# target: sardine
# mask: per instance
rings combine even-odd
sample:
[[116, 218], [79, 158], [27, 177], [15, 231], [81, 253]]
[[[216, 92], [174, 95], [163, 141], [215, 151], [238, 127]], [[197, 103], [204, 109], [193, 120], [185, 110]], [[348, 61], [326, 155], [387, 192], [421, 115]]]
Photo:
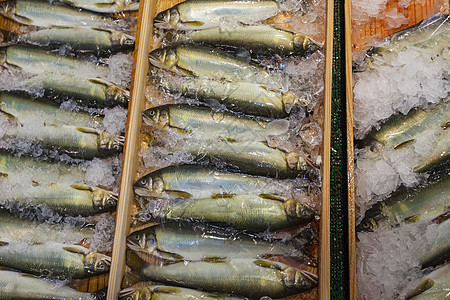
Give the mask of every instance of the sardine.
[[97, 298], [94, 294], [81, 292], [61, 284], [62, 282], [48, 281], [33, 275], [4, 270], [0, 270], [0, 299], [4, 300], [19, 299], [25, 299], [36, 300], [44, 299], [67, 300], [96, 300]]
[[415, 257], [424, 268], [440, 264], [450, 258], [450, 218], [437, 225], [436, 234], [431, 243], [424, 238], [424, 247], [419, 251], [415, 252]]
[[119, 31], [97, 28], [82, 27], [68, 28], [56, 28], [44, 28], [22, 34], [10, 34], [8, 43], [29, 44], [44, 47], [48, 46], [57, 47], [64, 45], [70, 46], [72, 50], [78, 51], [113, 52], [130, 50], [134, 48], [135, 40], [134, 36]]
[[244, 48], [258, 54], [271, 54], [308, 56], [321, 48], [318, 44], [310, 38], [304, 35], [276, 28], [266, 25], [244, 26], [240, 25], [229, 29], [218, 27], [184, 33], [178, 33], [173, 36], [172, 43], [188, 44], [192, 43], [199, 44], [206, 44], [212, 46], [228, 46]]
[[392, 226], [396, 226], [404, 222], [415, 222], [433, 219], [446, 212], [450, 206], [450, 175], [444, 175], [444, 177], [437, 181], [423, 185], [417, 188], [402, 189], [387, 199], [376, 204], [365, 213], [365, 217], [361, 223], [357, 226], [357, 231], [376, 231], [383, 223]]
[[162, 197], [177, 197], [197, 199], [211, 197], [224, 194], [281, 194], [290, 188], [289, 182], [286, 181], [238, 173], [234, 173], [213, 168], [195, 165], [182, 165], [176, 166], [168, 167], [149, 173], [138, 180], [134, 185], [134, 189], [135, 193], [141, 196]]
[[258, 83], [265, 85], [270, 84], [274, 85], [279, 88], [281, 84], [278, 81], [269, 71], [259, 66], [251, 64], [244, 59], [236, 57], [226, 52], [219, 49], [193, 45], [186, 46], [168, 47], [153, 50], [149, 55], [150, 63], [157, 67], [169, 70], [178, 74], [199, 77], [208, 77], [214, 79], [220, 79], [232, 81], [244, 81]]
[[222, 22], [228, 22], [232, 24], [251, 23], [267, 19], [275, 15], [279, 12], [279, 6], [276, 1], [268, 0], [228, 0], [224, 1], [218, 0], [188, 0], [174, 6], [158, 14], [154, 19], [154, 26], [159, 28], [183, 30], [202, 29], [220, 26]]
[[317, 286], [318, 279], [316, 275], [310, 273], [287, 265], [282, 263], [261, 259], [234, 259], [212, 258], [207, 261], [198, 261], [180, 262], [162, 266], [154, 265], [144, 262], [131, 252], [127, 251], [127, 264], [133, 269], [139, 270], [141, 277], [147, 280], [153, 280], [180, 285], [192, 288], [199, 288], [207, 291], [222, 292], [254, 298], [266, 297], [278, 298], [303, 292], [311, 289]]
[[243, 298], [225, 294], [209, 293], [193, 289], [172, 286], [158, 285], [145, 282], [142, 282], [136, 286], [125, 289], [119, 292], [119, 300], [145, 300], [149, 299], [158, 300], [183, 300], [181, 299], [190, 300], [196, 299], [213, 300], [242, 300]]
[[429, 300], [444, 299], [448, 298], [450, 294], [449, 290], [450, 276], [450, 263], [443, 266], [436, 269], [427, 275], [425, 277], [418, 285], [416, 288], [408, 293], [405, 299], [408, 300], [410, 299], [415, 300]]
[[302, 262], [312, 265], [316, 264], [315, 259], [301, 249], [312, 239], [312, 232], [307, 228], [296, 237], [287, 243], [267, 241], [250, 234], [240, 233], [231, 233], [219, 227], [198, 224], [194, 226], [189, 223], [163, 223], [163, 224], [151, 227], [132, 233], [127, 239], [128, 248], [141, 257], [147, 256], [154, 261], [160, 261], [165, 264], [187, 260], [191, 261], [206, 260], [211, 257], [225, 257], [233, 259], [240, 258], [263, 258], [271, 256], [281, 256], [290, 257]]
[[174, 93], [181, 93], [186, 96], [206, 102], [213, 99], [227, 106], [229, 109], [247, 114], [277, 118], [282, 117], [286, 117], [294, 107], [303, 107], [311, 110], [310, 102], [306, 97], [300, 98], [289, 92], [284, 92], [278, 89], [271, 89], [259, 83], [221, 81], [204, 78], [172, 76], [165, 76], [161, 78], [160, 85], [167, 91]]
[[105, 255], [91, 251], [85, 247], [51, 242], [47, 242], [42, 244], [28, 244], [23, 242], [0, 240], [0, 265], [30, 273], [34, 273], [38, 275], [49, 275], [50, 277], [73, 278], [86, 278], [106, 273], [109, 271], [111, 258]]
[[39, 27], [53, 27], [57, 26], [68, 27], [92, 27], [116, 29], [120, 28], [118, 20], [114, 18], [103, 15], [77, 9], [56, 1], [52, 3], [46, 0], [9, 0], [0, 3], [0, 13], [20, 23], [27, 25], [31, 25]]
[[149, 108], [143, 112], [143, 120], [149, 125], [153, 125], [166, 130], [170, 128], [176, 129], [180, 133], [189, 134], [204, 139], [211, 139], [220, 137], [228, 139], [237, 140], [259, 139], [264, 140], [267, 136], [274, 135], [280, 135], [286, 133], [289, 127], [289, 121], [282, 119], [274, 120], [244, 116], [224, 111], [215, 111], [210, 108], [202, 106], [195, 106], [183, 104], [170, 104]]
[[286, 178], [293, 178], [300, 174], [307, 175], [312, 175], [317, 170], [308, 159], [294, 152], [286, 152], [279, 149], [270, 147], [266, 143], [249, 141], [241, 142], [210, 140], [210, 141], [195, 142], [189, 141], [168, 149], [169, 153], [172, 151], [188, 153], [196, 157], [197, 160], [218, 160], [226, 164], [232, 169], [253, 175]]
[[139, 0], [94, 0], [96, 1], [90, 0], [60, 0], [61, 2], [69, 4], [73, 6], [92, 11], [103, 13], [116, 13], [120, 12], [138, 10], [139, 8]]
[[258, 231], [273, 230], [295, 226], [300, 224], [304, 224], [312, 220], [316, 214], [310, 207], [296, 200], [273, 195], [264, 194], [259, 196], [251, 195], [241, 195], [221, 196], [213, 198], [190, 200], [171, 206], [164, 211], [164, 218], [172, 220], [197, 220], [222, 225], [230, 226], [234, 228], [252, 231]]

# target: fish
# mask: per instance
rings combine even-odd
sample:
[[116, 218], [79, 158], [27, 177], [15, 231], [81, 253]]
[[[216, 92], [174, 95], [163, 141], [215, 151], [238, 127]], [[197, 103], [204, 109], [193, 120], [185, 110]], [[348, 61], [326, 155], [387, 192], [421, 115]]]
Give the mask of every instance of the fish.
[[283, 55], [297, 55], [306, 57], [310, 55], [321, 48], [319, 44], [310, 38], [304, 35], [266, 25], [255, 25], [249, 26], [243, 25], [239, 25], [231, 28], [225, 28], [217, 27], [206, 29], [179, 33], [175, 33], [171, 40], [171, 44], [204, 44], [212, 46], [227, 46], [247, 49], [256, 54], [272, 55], [276, 54]]
[[9, 34], [7, 44], [29, 44], [44, 47], [59, 47], [63, 45], [69, 46], [72, 50], [86, 52], [107, 53], [130, 50], [134, 49], [135, 41], [135, 37], [131, 35], [115, 30], [99, 28], [79, 27], [55, 27], [51, 28], [43, 28], [21, 34]]
[[89, 293], [81, 292], [55, 281], [48, 281], [37, 276], [29, 274], [4, 270], [0, 270], [0, 299], [4, 300], [19, 299], [28, 299], [33, 300], [44, 299], [67, 300], [93, 300], [100, 299], [93, 293]]
[[188, 199], [198, 199], [227, 194], [260, 194], [267, 193], [279, 195], [291, 188], [291, 183], [287, 180], [281, 180], [250, 175], [242, 173], [235, 173], [210, 167], [195, 165], [180, 165], [163, 168], [147, 174], [143, 176], [134, 183], [134, 192], [140, 196], [169, 198], [174, 197]]
[[76, 245], [65, 244], [54, 242], [48, 242], [36, 244], [28, 244], [23, 242], [4, 240], [0, 239], [0, 265], [29, 273], [33, 273], [39, 275], [47, 275], [50, 277], [82, 279], [107, 273], [110, 269], [111, 259], [110, 257], [90, 250], [84, 247]]
[[165, 219], [172, 220], [192, 220], [212, 223], [214, 224], [230, 226], [234, 228], [256, 232], [261, 231], [281, 229], [307, 223], [315, 217], [316, 212], [307, 205], [296, 200], [269, 194], [264, 194], [260, 195], [240, 195], [220, 196], [213, 198], [187, 200], [182, 203], [169, 206], [163, 213]]
[[142, 114], [144, 122], [151, 126], [155, 126], [166, 130], [170, 128], [174, 129], [179, 133], [192, 135], [204, 139], [208, 139], [222, 137], [227, 139], [238, 140], [258, 139], [263, 140], [268, 136], [285, 134], [289, 128], [289, 121], [282, 119], [272, 120], [268, 119], [244, 116], [222, 110], [216, 111], [210, 108], [203, 106], [195, 106], [184, 104], [168, 104], [147, 109]]
[[288, 116], [292, 109], [298, 107], [303, 108], [309, 111], [312, 109], [311, 101], [305, 97], [298, 97], [291, 92], [267, 87], [262, 84], [249, 82], [235, 82], [220, 80], [216, 80], [205, 78], [174, 76], [162, 76], [159, 83], [163, 90], [176, 94], [180, 93], [186, 96], [208, 103], [212, 100], [216, 100], [220, 103], [225, 105], [228, 109], [246, 114], [254, 115], [273, 118], [282, 118]]
[[307, 291], [317, 286], [318, 281], [318, 277], [311, 273], [281, 263], [263, 259], [234, 259], [212, 258], [206, 261], [197, 261], [179, 262], [162, 266], [149, 264], [142, 261], [133, 252], [127, 251], [127, 264], [133, 269], [138, 271], [143, 279], [148, 280], [152, 280], [179, 285], [191, 288], [198, 288], [207, 291], [230, 293], [236, 295], [252, 298], [258, 298], [266, 296], [273, 298], [279, 298]]
[[279, 89], [283, 85], [280, 79], [275, 77], [275, 74], [262, 67], [250, 63], [245, 59], [234, 56], [220, 49], [194, 45], [181, 45], [181, 46], [158, 48], [149, 53], [149, 60], [151, 64], [159, 68], [166, 69], [170, 71], [184, 76], [205, 77], [220, 80], [253, 82], [265, 85], [269, 85]]
[[231, 233], [226, 230], [216, 226], [185, 223], [178, 223], [166, 222], [159, 225], [152, 226], [132, 233], [127, 237], [127, 245], [130, 250], [134, 252], [142, 258], [148, 257], [147, 261], [159, 261], [165, 264], [169, 264], [186, 260], [191, 261], [207, 260], [212, 256], [216, 257], [239, 258], [264, 258], [272, 256], [279, 256], [290, 257], [298, 261], [309, 265], [316, 266], [317, 262], [313, 256], [303, 250], [304, 246], [311, 241], [313, 235], [309, 228], [305, 228], [299, 235], [287, 242], [277, 242], [266, 240], [251, 234], [235, 232]]
[[139, 0], [94, 0], [96, 1], [88, 0], [59, 0], [62, 2], [83, 9], [101, 13], [116, 13], [121, 12], [139, 10]]
[[195, 30], [221, 26], [221, 22], [228, 22], [232, 24], [245, 23], [252, 23], [264, 20], [276, 15], [280, 10], [279, 5], [276, 1], [268, 0], [252, 0], [248, 1], [238, 0], [228, 0], [224, 1], [214, 0], [189, 0], [178, 4], [168, 9], [157, 14], [154, 20], [154, 27], [159, 28], [177, 30]]
[[450, 150], [450, 130], [446, 128], [446, 129], [441, 131], [441, 134], [437, 138], [434, 144], [432, 149], [428, 155], [424, 157], [419, 157], [412, 170], [417, 173], [422, 173], [427, 172], [431, 170], [439, 169], [439, 166], [449, 160]]
[[117, 29], [121, 29], [122, 25], [119, 24], [119, 20], [108, 16], [87, 11], [77, 9], [63, 3], [55, 1], [52, 3], [46, 0], [9, 0], [0, 3], [0, 14], [22, 24], [35, 26], [38, 27], [53, 27], [57, 26], [66, 27], [91, 27]]
[[437, 225], [434, 237], [430, 238], [430, 242], [424, 239], [424, 247], [419, 250], [415, 254], [414, 258], [421, 264], [422, 268], [425, 268], [438, 265], [444, 262], [450, 258], [450, 218], [449, 218]]
[[309, 176], [315, 176], [317, 169], [307, 158], [297, 153], [284, 151], [277, 148], [270, 147], [266, 142], [251, 141], [239, 142], [223, 140], [203, 140], [205, 141], [195, 143], [190, 141], [171, 147], [167, 147], [167, 152], [181, 152], [188, 153], [196, 157], [197, 161], [217, 161], [225, 163], [228, 167], [237, 171], [259, 176], [266, 176], [278, 178], [294, 178], [301, 174]]
[[216, 300], [238, 300], [243, 298], [226, 294], [209, 293], [197, 290], [180, 287], [171, 286], [163, 285], [157, 285], [145, 282], [143, 282], [137, 285], [120, 291], [119, 294], [119, 300], [144, 300], [149, 299], [160, 300], [183, 299], [193, 299]]
[[448, 298], [449, 294], [448, 285], [450, 281], [450, 264], [448, 263], [436, 269], [427, 275], [425, 277], [417, 286], [416, 288], [408, 293], [405, 299], [408, 300], [410, 299], [415, 300], [427, 300], [444, 299]]
[[391, 226], [397, 226], [403, 222], [410, 223], [433, 219], [447, 212], [450, 205], [450, 175], [443, 175], [440, 179], [432, 182], [423, 184], [416, 188], [401, 189], [385, 200], [376, 204], [365, 213], [365, 217], [357, 227], [357, 231], [375, 231], [384, 224]]

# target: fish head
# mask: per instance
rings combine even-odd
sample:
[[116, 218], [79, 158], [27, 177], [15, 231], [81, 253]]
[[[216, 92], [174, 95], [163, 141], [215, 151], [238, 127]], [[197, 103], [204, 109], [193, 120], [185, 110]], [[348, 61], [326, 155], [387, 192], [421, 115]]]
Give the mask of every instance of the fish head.
[[144, 176], [137, 181], [134, 185], [134, 190], [137, 195], [142, 196], [159, 196], [164, 192], [165, 188], [164, 180], [161, 176], [151, 173]]
[[126, 9], [127, 10], [138, 10], [139, 8], [139, 1], [141, 0], [123, 0], [123, 5]]
[[114, 152], [112, 153], [120, 152], [123, 150], [124, 142], [124, 137], [111, 134], [104, 131], [98, 135], [98, 147], [101, 152], [109, 153]]
[[1, 2], [0, 3], [0, 14], [1, 14], [7, 17], [14, 18], [16, 15], [16, 8], [15, 1], [3, 1]]
[[168, 108], [163, 106], [158, 106], [160, 107], [156, 107], [148, 109], [143, 112], [143, 117], [145, 122], [150, 125], [155, 125], [162, 129], [168, 129], [170, 122], [170, 113]]
[[290, 199], [286, 201], [284, 206], [286, 214], [290, 219], [301, 220], [305, 222], [307, 222], [311, 220], [315, 217], [316, 213], [314, 210], [305, 204], [293, 199]]
[[130, 95], [129, 91], [123, 89], [116, 85], [112, 84], [108, 84], [105, 91], [105, 95], [106, 101], [113, 103], [118, 103], [124, 106], [127, 106], [129, 101]]
[[95, 252], [91, 252], [85, 256], [84, 261], [84, 268], [88, 274], [103, 274], [109, 272], [111, 264], [111, 258], [108, 256]]
[[99, 188], [93, 188], [92, 196], [92, 200], [93, 206], [96, 211], [108, 211], [116, 207], [118, 199], [117, 195], [109, 191]]
[[122, 46], [127, 48], [131, 47], [135, 45], [135, 37], [131, 35], [123, 33], [119, 31], [112, 31], [111, 34], [110, 39], [112, 46], [117, 47], [122, 47]]
[[180, 13], [179, 15], [178, 8], [174, 7], [170, 9], [168, 9], [157, 14], [157, 15], [154, 19], [154, 25], [156, 28], [169, 29], [176, 29], [180, 26], [181, 22]]
[[310, 290], [317, 286], [318, 282], [318, 278], [317, 275], [311, 273], [303, 270], [291, 267], [288, 267], [282, 271], [283, 282], [286, 288], [304, 291]]
[[153, 50], [149, 55], [149, 60], [151, 64], [157, 67], [167, 69], [174, 71], [176, 71], [177, 58], [176, 49], [174, 48], [158, 48], [160, 49]]
[[365, 215], [364, 219], [356, 226], [356, 231], [359, 232], [363, 231], [364, 232], [373, 232], [377, 230], [382, 224], [386, 219], [386, 218], [383, 213], [379, 210], [377, 205], [375, 205], [375, 206], [368, 210]]
[[127, 244], [130, 249], [136, 252], [145, 251], [143, 252], [152, 253], [157, 250], [157, 242], [156, 235], [153, 228], [147, 228], [142, 230], [134, 232], [127, 237]]
[[293, 40], [294, 48], [295, 52], [296, 52], [306, 57], [310, 56], [312, 54], [318, 50], [322, 49], [322, 46], [310, 38], [300, 34], [296, 33], [294, 36]]

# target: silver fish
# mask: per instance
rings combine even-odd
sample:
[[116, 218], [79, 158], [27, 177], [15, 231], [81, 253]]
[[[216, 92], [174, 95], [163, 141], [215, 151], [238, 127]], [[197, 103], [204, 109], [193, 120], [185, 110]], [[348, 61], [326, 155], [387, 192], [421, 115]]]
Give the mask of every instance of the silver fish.
[[449, 290], [450, 274], [450, 265], [448, 262], [447, 264], [434, 270], [423, 279], [416, 288], [408, 293], [405, 299], [420, 300], [429, 300], [444, 299], [448, 298], [450, 294]]
[[61, 2], [69, 4], [73, 6], [92, 11], [96, 12], [105, 13], [116, 13], [120, 12], [138, 10], [139, 8], [139, 0], [94, 0], [96, 1], [88, 0], [60, 0]]
[[423, 268], [440, 264], [447, 260], [450, 256], [450, 218], [437, 225], [436, 234], [433, 238], [431, 242], [424, 241], [424, 247], [419, 251], [415, 254], [415, 258], [419, 261]]

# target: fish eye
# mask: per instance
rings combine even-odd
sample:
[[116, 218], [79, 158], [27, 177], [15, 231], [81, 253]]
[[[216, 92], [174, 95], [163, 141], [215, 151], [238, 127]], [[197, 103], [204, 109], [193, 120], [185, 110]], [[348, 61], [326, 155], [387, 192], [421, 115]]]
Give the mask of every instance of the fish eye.
[[362, 225], [363, 228], [365, 229], [369, 229], [370, 228], [370, 224], [368, 222], [364, 222]]
[[144, 178], [140, 180], [140, 184], [145, 185], [147, 184], [147, 179]]

